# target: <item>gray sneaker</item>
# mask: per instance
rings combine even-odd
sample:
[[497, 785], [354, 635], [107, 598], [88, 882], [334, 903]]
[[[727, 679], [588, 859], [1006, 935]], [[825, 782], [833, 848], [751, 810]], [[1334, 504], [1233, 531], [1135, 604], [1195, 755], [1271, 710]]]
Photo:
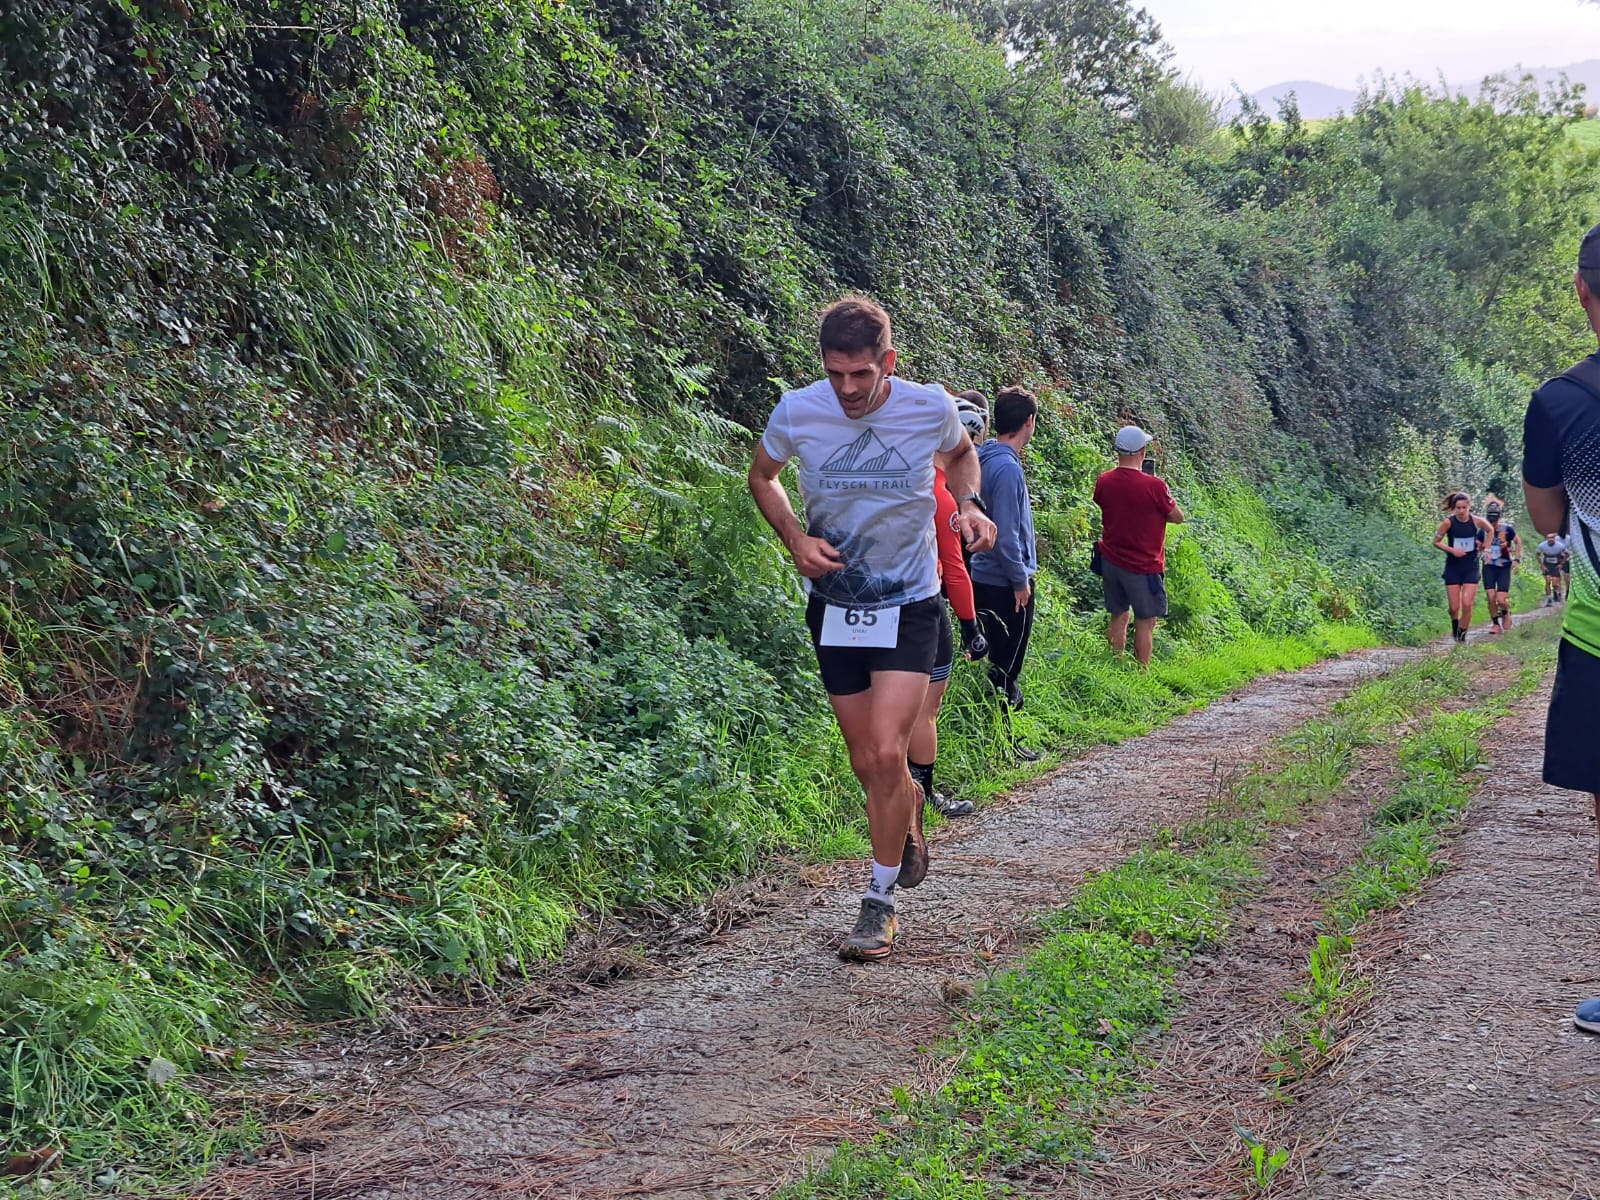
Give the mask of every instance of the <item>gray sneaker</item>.
[[861, 901], [860, 913], [853, 929], [840, 945], [838, 953], [841, 958], [854, 961], [871, 961], [888, 957], [892, 953], [894, 940], [897, 930], [897, 917], [893, 906], [878, 900], [866, 898]]
[[964, 799], [953, 799], [940, 792], [935, 792], [931, 799], [932, 807], [942, 816], [947, 818], [964, 816], [969, 815], [975, 811], [975, 805], [972, 801]]

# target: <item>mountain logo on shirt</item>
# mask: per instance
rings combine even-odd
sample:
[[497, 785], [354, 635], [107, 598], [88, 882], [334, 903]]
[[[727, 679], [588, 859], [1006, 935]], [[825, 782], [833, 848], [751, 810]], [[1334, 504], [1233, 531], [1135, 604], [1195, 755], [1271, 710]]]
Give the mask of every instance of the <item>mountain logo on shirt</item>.
[[838, 450], [824, 462], [819, 471], [821, 475], [846, 476], [901, 476], [909, 474], [911, 469], [903, 457], [895, 448], [884, 443], [875, 430], [869, 428]]

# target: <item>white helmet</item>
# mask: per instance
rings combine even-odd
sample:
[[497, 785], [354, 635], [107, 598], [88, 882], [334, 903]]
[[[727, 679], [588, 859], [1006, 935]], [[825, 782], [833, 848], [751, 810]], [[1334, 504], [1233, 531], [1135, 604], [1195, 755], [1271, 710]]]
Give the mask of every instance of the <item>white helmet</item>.
[[988, 423], [988, 415], [984, 408], [970, 400], [957, 396], [956, 405], [960, 422], [975, 440], [982, 440], [986, 435]]

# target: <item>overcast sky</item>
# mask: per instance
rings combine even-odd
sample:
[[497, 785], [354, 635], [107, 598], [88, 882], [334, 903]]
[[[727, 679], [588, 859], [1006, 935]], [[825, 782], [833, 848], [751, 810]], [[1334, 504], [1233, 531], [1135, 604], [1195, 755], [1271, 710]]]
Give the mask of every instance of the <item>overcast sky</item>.
[[1452, 84], [1472, 84], [1484, 75], [1513, 65], [1554, 67], [1600, 57], [1600, 6], [1572, 0], [1344, 0], [1335, 4], [1298, 3], [1293, 0], [1135, 0], [1151, 12], [1176, 54], [1172, 64], [1194, 76], [1210, 90], [1231, 92], [1234, 82], [1248, 92], [1282, 81], [1309, 80], [1349, 89], [1381, 68], [1392, 75], [1408, 72], [1433, 81], [1441, 70]]

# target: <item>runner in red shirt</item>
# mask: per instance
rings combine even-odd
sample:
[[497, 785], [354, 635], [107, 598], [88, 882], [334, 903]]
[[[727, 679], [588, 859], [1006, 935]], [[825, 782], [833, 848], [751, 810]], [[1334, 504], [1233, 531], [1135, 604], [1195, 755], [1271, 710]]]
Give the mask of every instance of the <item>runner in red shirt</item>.
[[[949, 491], [942, 471], [936, 469], [934, 490], [939, 567], [943, 589], [960, 623], [964, 656], [971, 661], [987, 654], [987, 643], [978, 625], [973, 591], [963, 552], [956, 501]], [[922, 709], [913, 730], [908, 750], [908, 768], [922, 789], [925, 801], [946, 817], [966, 816], [975, 810], [972, 800], [951, 799], [936, 791], [933, 780], [937, 749], [937, 719], [953, 665], [954, 653], [949, 632], [946, 628]], [[987, 413], [970, 399], [958, 398], [958, 411], [964, 427], [975, 442], [981, 441], [987, 426]]]
[[1186, 520], [1165, 482], [1145, 470], [1145, 454], [1152, 437], [1136, 425], [1126, 425], [1119, 430], [1114, 441], [1119, 466], [1098, 476], [1093, 497], [1102, 514], [1102, 535], [1099, 543], [1105, 604], [1110, 619], [1106, 636], [1118, 655], [1125, 651], [1131, 609], [1135, 632], [1134, 653], [1141, 666], [1147, 666], [1151, 658], [1155, 621], [1168, 613], [1168, 603], [1164, 580], [1164, 542], [1167, 525]]

